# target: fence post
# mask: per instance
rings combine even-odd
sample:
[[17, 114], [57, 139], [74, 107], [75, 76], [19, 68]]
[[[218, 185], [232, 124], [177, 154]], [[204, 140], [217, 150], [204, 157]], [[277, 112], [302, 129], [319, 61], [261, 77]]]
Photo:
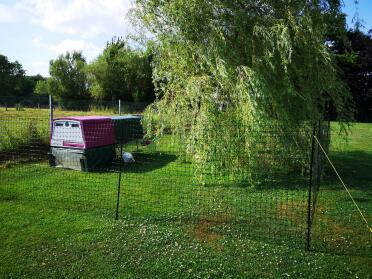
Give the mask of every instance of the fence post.
[[121, 99], [118, 100], [118, 105], [119, 115], [121, 115]]
[[[116, 209], [115, 220], [118, 220], [119, 216], [119, 210], [120, 200], [121, 184], [122, 168], [122, 162], [120, 162], [119, 173], [118, 183], [117, 196]], [[122, 150], [122, 146], [119, 158], [120, 156], [120, 160], [122, 160], [121, 156]]]
[[118, 220], [119, 216], [120, 195], [121, 189], [121, 185], [122, 167], [124, 162], [122, 158], [123, 148], [123, 137], [124, 133], [123, 129], [121, 129], [122, 135], [121, 133], [120, 147], [119, 162], [119, 175], [118, 182], [117, 197], [116, 210], [115, 219]]
[[306, 247], [308, 251], [310, 251], [310, 247], [311, 229], [311, 205], [312, 185], [313, 167], [314, 153], [315, 141], [314, 137], [316, 132], [316, 125], [315, 123], [313, 129], [312, 133], [312, 137], [311, 156], [310, 162], [309, 179], [308, 199], [308, 204], [307, 233], [307, 243]]
[[49, 95], [49, 114], [50, 120], [49, 118], [50, 126], [50, 135], [52, 135], [53, 129], [53, 102], [52, 97], [53, 96]]
[[[319, 145], [317, 145], [317, 151], [318, 149], [317, 156], [317, 172], [316, 183], [315, 194], [314, 207], [315, 209], [317, 197], [317, 193], [320, 187], [322, 171], [323, 167], [322, 165], [323, 163], [323, 157], [322, 153], [319, 152]], [[321, 142], [321, 143], [324, 147], [324, 131], [322, 130], [323, 128], [322, 123], [319, 119], [318, 128], [318, 137]]]

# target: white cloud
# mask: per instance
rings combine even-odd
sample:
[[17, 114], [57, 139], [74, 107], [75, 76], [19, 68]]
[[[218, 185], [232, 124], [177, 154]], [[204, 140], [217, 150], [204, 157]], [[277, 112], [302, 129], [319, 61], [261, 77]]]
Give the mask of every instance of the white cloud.
[[4, 22], [11, 23], [18, 21], [21, 17], [20, 15], [20, 11], [16, 9], [12, 6], [3, 4], [0, 4], [0, 22]]
[[[0, 29], [4, 27], [4, 30], [10, 26], [15, 30], [19, 29], [18, 45], [30, 46], [30, 48], [26, 48], [17, 54], [17, 60], [24, 55], [24, 61], [28, 74], [33, 74], [40, 73], [44, 75], [48, 73], [49, 63], [49, 59], [55, 59], [58, 55], [74, 50], [82, 51], [84, 56], [90, 61], [94, 59], [102, 51], [105, 46], [106, 40], [110, 40], [114, 36], [125, 36], [133, 32], [134, 28], [130, 25], [129, 20], [126, 16], [127, 12], [133, 7], [134, 0], [24, 0], [4, 1], [0, 0]], [[4, 53], [12, 53], [13, 49], [13, 45], [7, 42], [2, 42], [1, 46]], [[44, 57], [45, 61], [41, 61]]]
[[52, 1], [44, 0], [19, 0], [14, 7], [18, 10], [26, 12], [29, 16], [29, 20], [34, 24], [38, 25], [49, 31], [81, 36], [85, 38], [92, 38], [98, 35], [105, 34], [126, 34], [130, 28], [129, 20], [125, 17], [132, 5], [130, 0], [56, 0]]
[[67, 52], [68, 51], [82, 51], [84, 56], [90, 61], [97, 57], [98, 55], [102, 50], [96, 46], [92, 43], [82, 39], [74, 40], [70, 39], [66, 39], [58, 43], [54, 44], [46, 43], [37, 38], [33, 38], [32, 42], [35, 46], [42, 47], [52, 52], [56, 55], [63, 54]]
[[49, 76], [49, 63], [45, 61], [36, 61], [32, 62], [27, 71], [27, 74], [34, 74], [32, 75], [40, 74], [45, 77], [48, 76]]

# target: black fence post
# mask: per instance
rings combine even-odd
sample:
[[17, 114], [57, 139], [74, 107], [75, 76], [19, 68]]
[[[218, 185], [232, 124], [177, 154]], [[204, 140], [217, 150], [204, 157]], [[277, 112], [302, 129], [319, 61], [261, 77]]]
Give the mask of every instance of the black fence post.
[[[322, 153], [318, 151], [317, 154], [317, 169], [316, 186], [314, 196], [315, 194], [313, 205], [314, 211], [316, 207], [317, 198], [317, 194], [319, 190], [320, 186], [322, 173], [323, 169], [323, 155]], [[318, 126], [318, 134], [317, 132], [320, 141], [323, 146], [324, 146], [325, 141], [325, 137], [323, 128], [323, 124], [322, 121], [319, 121]], [[317, 150], [319, 150], [319, 144], [317, 147]], [[313, 216], [315, 213], [316, 212], [313, 212]]]
[[309, 252], [310, 249], [311, 227], [311, 205], [312, 185], [313, 167], [314, 153], [315, 141], [314, 137], [316, 132], [316, 124], [314, 124], [312, 135], [312, 139], [311, 156], [310, 162], [309, 179], [308, 199], [308, 209], [307, 228], [307, 243], [306, 247]]
[[120, 146], [119, 163], [119, 171], [118, 186], [117, 195], [116, 214], [115, 219], [118, 220], [119, 216], [120, 195], [121, 189], [121, 185], [122, 167], [124, 162], [122, 157], [123, 149], [123, 144], [124, 130], [122, 127], [121, 132]]
[[120, 200], [121, 184], [122, 168], [123, 160], [121, 156], [122, 156], [123, 147], [123, 143], [122, 139], [120, 144], [120, 148], [119, 161], [120, 159], [119, 168], [118, 187], [117, 191], [117, 195], [116, 212], [115, 219], [118, 220], [119, 216], [119, 210]]

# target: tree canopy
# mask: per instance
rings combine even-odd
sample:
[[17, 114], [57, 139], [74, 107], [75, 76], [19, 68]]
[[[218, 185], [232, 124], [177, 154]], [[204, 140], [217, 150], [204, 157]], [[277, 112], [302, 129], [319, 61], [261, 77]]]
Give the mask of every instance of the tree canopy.
[[115, 38], [109, 42], [101, 55], [88, 66], [88, 72], [90, 76], [92, 95], [98, 99], [121, 99], [125, 101], [152, 101], [155, 97], [152, 81], [151, 54], [151, 49], [149, 48], [145, 51], [137, 51], [130, 48], [125, 41], [120, 38]]
[[[158, 99], [146, 114], [149, 132], [156, 130], [160, 135], [165, 127], [185, 127], [182, 132], [176, 132], [185, 135], [185, 150], [192, 146], [193, 160], [204, 167], [213, 161], [211, 150], [219, 150], [219, 158], [224, 158], [211, 166], [211, 170], [217, 170], [226, 164], [222, 160], [232, 160], [229, 154], [233, 154], [236, 174], [243, 168], [247, 168], [240, 162], [249, 162], [253, 151], [252, 126], [273, 125], [296, 129], [307, 123], [323, 120], [331, 103], [339, 120], [351, 119], [351, 99], [340, 77], [334, 62], [334, 57], [326, 43], [327, 17], [339, 11], [340, 1], [332, 0], [313, 1], [301, 0], [289, 1], [267, 0], [261, 1], [223, 0], [177, 0], [173, 1], [137, 0], [136, 15], [141, 18], [144, 25], [159, 40], [155, 58], [154, 79], [159, 92]], [[222, 131], [216, 135], [216, 129]], [[222, 138], [231, 140], [226, 142]]]
[[15, 95], [19, 94], [20, 88], [20, 81], [25, 74], [25, 72], [22, 67], [20, 63], [18, 61], [12, 62], [10, 62], [6, 56], [2, 55], [0, 55], [0, 87], [1, 93], [0, 95], [6, 96]]
[[50, 77], [37, 83], [35, 93], [39, 95], [52, 95], [59, 99], [70, 100], [83, 100], [87, 99], [104, 100], [114, 100], [121, 99], [125, 101], [146, 102], [153, 101], [155, 97], [154, 87], [152, 81], [152, 48], [150, 42], [145, 50], [138, 50], [132, 49], [122, 38], [113, 38], [111, 42], [108, 42], [106, 47], [103, 51], [95, 60], [88, 64], [83, 56], [81, 52], [68, 52], [60, 56], [55, 60], [50, 61]]
[[56, 60], [51, 60], [49, 69], [50, 77], [48, 80], [43, 82], [45, 84], [38, 84], [36, 89], [38, 93], [42, 93], [46, 90], [61, 99], [73, 99], [80, 100], [89, 98], [88, 82], [85, 68], [87, 63], [81, 52], [73, 51], [72, 53], [68, 52], [64, 55], [60, 55]]
[[6, 56], [0, 54], [0, 97], [5, 97], [3, 101], [6, 103], [15, 103], [22, 98], [26, 98], [33, 95], [35, 86], [38, 81], [43, 79], [43, 77], [39, 75], [33, 76], [26, 76], [25, 71], [22, 66], [18, 61], [10, 62]]
[[345, 44], [337, 44], [335, 47], [335, 51], [341, 56], [337, 62], [342, 71], [342, 75], [343, 79], [347, 84], [353, 97], [355, 103], [356, 113], [355, 118], [359, 121], [372, 121], [372, 31], [367, 34], [362, 33], [359, 29], [354, 30], [347, 30], [346, 35], [347, 40]]

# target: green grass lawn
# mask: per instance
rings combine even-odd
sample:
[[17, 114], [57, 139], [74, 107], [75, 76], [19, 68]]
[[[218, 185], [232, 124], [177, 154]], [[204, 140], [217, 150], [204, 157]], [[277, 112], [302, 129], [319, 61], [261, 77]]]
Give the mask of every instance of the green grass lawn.
[[[192, 165], [182, 162], [170, 151], [161, 146], [156, 149], [150, 145], [135, 152], [136, 164], [124, 168], [121, 181], [120, 220], [114, 221], [117, 189], [118, 173], [83, 173], [75, 171], [51, 168], [43, 161], [20, 165], [0, 170], [0, 278], [78, 278], [317, 278], [372, 278], [371, 235], [361, 220], [343, 188], [329, 170], [321, 187], [313, 232], [311, 252], [305, 251], [307, 180], [281, 180], [252, 189], [243, 185], [235, 185], [227, 182], [203, 187], [194, 182]], [[333, 123], [332, 152], [331, 157], [369, 221], [372, 215], [372, 124], [355, 124], [347, 142], [342, 141], [337, 134], [337, 125]], [[125, 150], [134, 151], [134, 146], [128, 146]]]

